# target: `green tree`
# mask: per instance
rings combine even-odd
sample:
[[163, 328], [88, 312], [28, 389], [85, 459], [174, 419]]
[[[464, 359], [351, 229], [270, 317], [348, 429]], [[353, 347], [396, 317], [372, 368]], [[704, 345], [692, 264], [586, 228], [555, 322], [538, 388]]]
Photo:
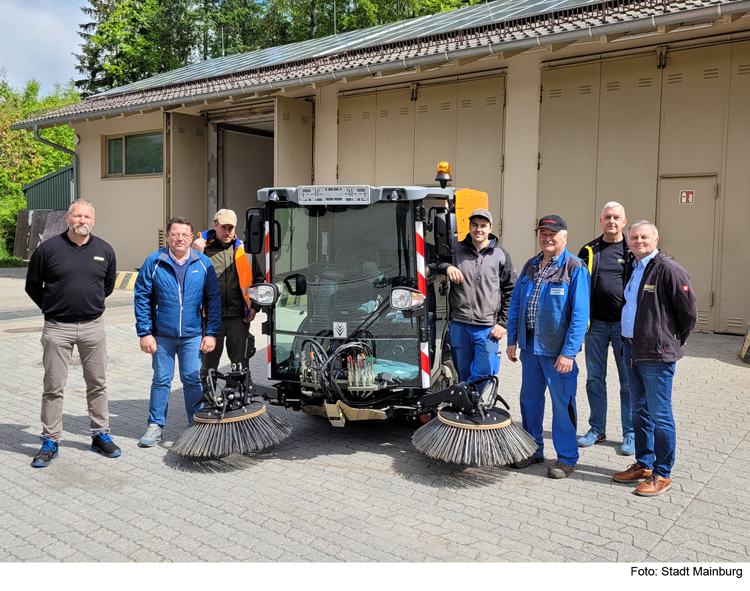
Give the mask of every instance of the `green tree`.
[[[35, 80], [30, 80], [21, 91], [10, 86], [5, 69], [0, 66], [0, 257], [6, 252], [12, 252], [18, 210], [26, 208], [22, 186], [71, 163], [72, 157], [35, 140], [29, 131], [10, 131], [10, 125], [27, 118], [32, 111], [52, 108], [79, 101], [73, 81], [65, 85], [56, 84], [52, 92], [40, 97], [40, 84]], [[74, 133], [69, 127], [56, 127], [39, 132], [43, 137], [72, 150]]]

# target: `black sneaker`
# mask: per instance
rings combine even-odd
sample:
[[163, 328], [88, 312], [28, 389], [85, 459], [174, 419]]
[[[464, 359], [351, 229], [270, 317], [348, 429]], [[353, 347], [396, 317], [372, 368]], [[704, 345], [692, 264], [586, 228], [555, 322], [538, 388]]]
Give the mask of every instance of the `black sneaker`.
[[58, 444], [47, 437], [42, 437], [41, 439], [43, 443], [42, 447], [32, 460], [31, 465], [33, 467], [48, 467], [52, 460], [58, 457]]
[[101, 454], [106, 457], [113, 458], [117, 457], [121, 455], [121, 450], [113, 441], [109, 434], [100, 433], [93, 438], [90, 450]]

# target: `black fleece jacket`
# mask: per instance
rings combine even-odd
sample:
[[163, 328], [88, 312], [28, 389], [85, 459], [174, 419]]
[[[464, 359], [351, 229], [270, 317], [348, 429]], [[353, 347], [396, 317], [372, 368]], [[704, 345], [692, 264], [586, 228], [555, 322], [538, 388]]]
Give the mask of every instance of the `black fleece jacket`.
[[25, 287], [27, 293], [43, 312], [46, 320], [71, 323], [94, 320], [101, 316], [105, 309], [105, 298], [113, 292], [116, 279], [116, 259], [114, 250], [106, 241], [91, 235], [85, 244], [78, 246], [69, 239], [67, 231], [41, 243], [34, 252], [30, 260]]
[[[661, 251], [646, 266], [638, 291], [636, 313], [633, 330], [633, 343], [632, 360], [636, 362], [675, 362], [684, 356], [683, 348], [697, 321], [697, 299], [693, 290], [688, 273], [682, 266], [665, 256]], [[632, 263], [636, 260], [632, 253], [626, 269], [628, 282], [634, 270]]]

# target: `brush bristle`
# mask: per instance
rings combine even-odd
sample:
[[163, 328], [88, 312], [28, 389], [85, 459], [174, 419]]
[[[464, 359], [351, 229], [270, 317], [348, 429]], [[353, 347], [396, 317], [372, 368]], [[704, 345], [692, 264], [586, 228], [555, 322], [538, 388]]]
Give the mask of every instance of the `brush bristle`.
[[534, 439], [521, 427], [513, 423], [501, 428], [493, 429], [467, 429], [445, 424], [436, 418], [416, 431], [411, 440], [417, 449], [429, 457], [452, 463], [471, 466], [504, 466], [531, 457], [538, 447]]
[[280, 443], [290, 435], [292, 428], [290, 423], [267, 412], [245, 420], [223, 423], [206, 423], [192, 422], [175, 441], [171, 449], [180, 456], [206, 458], [221, 458], [237, 452], [241, 454], [262, 451]]

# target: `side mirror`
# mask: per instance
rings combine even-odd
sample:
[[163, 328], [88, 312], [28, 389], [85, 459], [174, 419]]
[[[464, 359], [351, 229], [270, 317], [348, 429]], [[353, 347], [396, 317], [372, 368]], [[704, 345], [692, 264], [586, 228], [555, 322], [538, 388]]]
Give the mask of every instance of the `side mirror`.
[[279, 297], [279, 292], [278, 287], [274, 284], [265, 283], [254, 285], [248, 288], [248, 295], [250, 300], [264, 308], [269, 308], [275, 306]]
[[455, 214], [446, 212], [444, 213], [436, 213], [435, 218], [434, 230], [436, 253], [437, 257], [451, 257], [457, 252], [458, 246], [457, 226]]
[[306, 277], [301, 274], [293, 274], [286, 277], [283, 282], [290, 294], [294, 296], [306, 295]]
[[246, 210], [245, 231], [245, 247], [249, 254], [259, 254], [263, 252], [264, 233], [263, 228], [263, 222], [259, 213], [250, 213], [250, 209]]

